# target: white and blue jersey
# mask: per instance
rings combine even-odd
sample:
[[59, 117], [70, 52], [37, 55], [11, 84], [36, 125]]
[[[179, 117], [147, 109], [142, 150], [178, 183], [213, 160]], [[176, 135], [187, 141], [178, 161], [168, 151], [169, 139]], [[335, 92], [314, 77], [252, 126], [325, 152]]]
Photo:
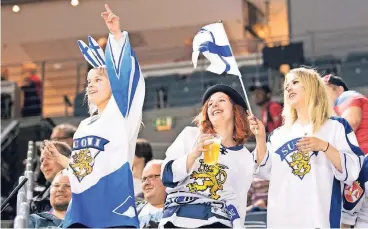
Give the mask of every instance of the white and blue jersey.
[[[339, 228], [341, 221], [342, 197], [344, 183], [351, 184], [357, 179], [360, 171], [363, 160], [363, 153], [358, 146], [356, 137], [352, 129], [345, 119], [336, 117], [331, 117], [321, 126], [319, 130], [312, 134], [312, 125], [303, 126], [296, 121], [291, 127], [283, 126], [277, 129], [271, 134], [267, 143], [267, 148], [268, 152], [258, 168], [258, 175], [270, 181], [268, 194], [267, 227], [290, 227], [295, 228], [299, 227], [310, 228]], [[320, 151], [308, 152], [299, 152], [294, 144], [306, 134], [326, 141], [339, 151], [341, 160], [342, 172], [338, 171], [327, 157], [325, 153]]]
[[342, 215], [342, 223], [345, 224], [354, 226], [354, 228], [368, 228], [368, 192], [367, 194], [368, 186], [368, 156], [365, 156], [363, 166], [358, 179], [351, 185], [345, 185], [344, 196], [343, 208]]
[[253, 179], [254, 167], [255, 169], [253, 154], [242, 145], [228, 148], [222, 147], [217, 164], [213, 165], [208, 165], [204, 164], [203, 155], [196, 159], [194, 163], [191, 171], [187, 172], [186, 167], [187, 156], [191, 152], [200, 134], [199, 128], [195, 127], [186, 127], [168, 149], [166, 153], [166, 158], [162, 166], [162, 179], [168, 194], [165, 203], [163, 217], [159, 225], [162, 226], [169, 222], [178, 227], [190, 228], [197, 227], [206, 226], [219, 223], [229, 227], [243, 227], [246, 213], [247, 199], [247, 194]]
[[145, 85], [138, 61], [130, 44], [127, 32], [123, 32], [123, 38], [117, 41], [110, 34], [105, 53], [107, 71], [112, 91], [112, 95], [104, 111], [100, 114], [88, 118], [82, 121], [74, 136], [73, 152], [69, 169], [68, 169], [72, 192], [72, 198], [64, 220], [63, 226], [68, 227], [74, 224], [81, 224], [88, 227], [100, 228], [126, 226], [139, 227], [139, 224], [135, 207], [133, 180], [131, 168], [135, 150], [136, 141], [141, 124], [143, 103], [145, 95]]

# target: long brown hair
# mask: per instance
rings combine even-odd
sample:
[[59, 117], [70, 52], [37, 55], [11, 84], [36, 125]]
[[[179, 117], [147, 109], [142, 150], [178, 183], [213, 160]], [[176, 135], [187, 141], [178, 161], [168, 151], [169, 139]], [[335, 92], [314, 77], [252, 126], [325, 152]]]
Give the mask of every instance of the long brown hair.
[[[233, 138], [237, 145], [238, 144], [244, 144], [247, 140], [252, 134], [250, 130], [250, 126], [248, 121], [246, 112], [244, 108], [237, 104], [234, 104], [234, 102], [229, 98], [231, 103], [233, 104], [234, 119], [234, 129]], [[201, 112], [194, 118], [193, 123], [197, 125], [200, 129], [202, 133], [212, 134], [216, 134], [216, 133], [210, 120], [209, 119], [207, 112], [208, 108], [209, 99], [208, 99], [203, 106]]]

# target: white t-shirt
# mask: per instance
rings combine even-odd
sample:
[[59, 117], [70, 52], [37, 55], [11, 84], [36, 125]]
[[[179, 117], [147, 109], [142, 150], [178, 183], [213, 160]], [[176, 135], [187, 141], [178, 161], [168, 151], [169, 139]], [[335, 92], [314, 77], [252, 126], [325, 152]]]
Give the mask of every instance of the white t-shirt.
[[270, 180], [268, 199], [268, 206], [267, 221], [268, 227], [284, 227], [295, 228], [299, 227], [310, 228], [333, 228], [340, 227], [341, 220], [342, 198], [344, 183], [350, 184], [357, 179], [360, 171], [363, 160], [363, 153], [358, 146], [356, 137], [350, 126], [345, 119], [334, 117], [330, 117], [313, 136], [328, 142], [340, 152], [341, 164], [343, 171], [339, 172], [333, 165], [324, 152], [300, 152], [295, 145], [297, 141], [307, 133], [310, 137], [312, 135], [310, 129], [306, 129], [296, 121], [291, 127], [283, 126], [275, 130], [269, 138], [267, 147], [268, 151], [264, 159], [259, 166], [259, 175], [264, 178]]
[[140, 179], [134, 178], [133, 177], [134, 192], [135, 196], [140, 195], [138, 194], [142, 193], [142, 183]]
[[163, 215], [163, 208], [157, 208], [153, 206], [149, 203], [147, 203], [142, 209], [139, 214], [138, 217], [140, 224], [140, 228], [149, 228], [147, 227], [153, 228], [157, 228], [160, 221]]

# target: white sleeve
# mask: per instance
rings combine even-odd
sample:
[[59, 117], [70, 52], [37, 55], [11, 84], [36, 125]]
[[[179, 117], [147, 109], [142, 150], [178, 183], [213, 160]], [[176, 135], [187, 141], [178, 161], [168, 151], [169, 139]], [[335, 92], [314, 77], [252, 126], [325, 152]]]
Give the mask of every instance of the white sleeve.
[[166, 157], [162, 165], [161, 174], [162, 180], [165, 186], [168, 187], [173, 188], [180, 182], [190, 175], [192, 171], [187, 172], [186, 165], [187, 157], [190, 152], [195, 144], [195, 140], [198, 136], [198, 134], [192, 132], [193, 127], [186, 127], [178, 136], [172, 144], [166, 151]]
[[[126, 123], [128, 127], [126, 128], [129, 145], [129, 152], [135, 152], [136, 142], [142, 121], [142, 113], [145, 94], [145, 83], [138, 60], [131, 46], [130, 47], [129, 37], [127, 32], [123, 32], [121, 39], [115, 40], [114, 36], [110, 34], [108, 45], [110, 44], [113, 55], [115, 69], [120, 69], [119, 74], [121, 82], [117, 81], [112, 85], [113, 95], [115, 91], [122, 91], [122, 88], [129, 88], [125, 93], [115, 94], [118, 95], [124, 95], [121, 97], [128, 97], [124, 100], [119, 99], [117, 95], [115, 99], [117, 102], [121, 111], [127, 119]], [[130, 64], [130, 70], [126, 70], [125, 72], [121, 69], [124, 64]], [[134, 153], [128, 160], [132, 162]], [[113, 76], [109, 76], [110, 80]], [[120, 83], [120, 87], [116, 85]]]
[[271, 170], [272, 165], [271, 156], [273, 152], [272, 153], [272, 148], [270, 140], [268, 140], [267, 143], [267, 150], [265, 155], [262, 161], [258, 166], [257, 161], [257, 156], [258, 152], [256, 147], [253, 152], [255, 164], [255, 169], [254, 174], [258, 177], [266, 180], [270, 180]]
[[357, 180], [362, 166], [364, 154], [359, 147], [355, 134], [350, 126], [346, 120], [338, 117], [337, 121], [339, 121], [339, 126], [336, 131], [335, 136], [334, 147], [339, 151], [341, 162], [342, 172], [338, 171], [335, 167], [331, 161], [331, 165], [335, 178], [349, 185], [350, 185], [356, 180]]

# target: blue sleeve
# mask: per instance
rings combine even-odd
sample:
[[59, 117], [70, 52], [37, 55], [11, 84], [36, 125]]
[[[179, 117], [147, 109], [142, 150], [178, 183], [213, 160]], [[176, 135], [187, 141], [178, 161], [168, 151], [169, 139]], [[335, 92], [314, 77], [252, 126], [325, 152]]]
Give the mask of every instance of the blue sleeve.
[[[137, 91], [139, 81], [143, 79], [138, 61], [129, 41], [129, 37], [127, 32], [123, 32], [123, 39], [116, 41], [112, 35], [110, 35], [107, 43], [105, 55], [106, 63], [106, 67], [112, 91], [113, 96], [118, 106], [121, 113], [124, 117], [127, 117], [131, 111], [132, 104], [137, 93], [142, 93], [142, 91]], [[144, 95], [144, 89], [143, 92]]]
[[169, 160], [165, 165], [163, 169], [162, 176], [162, 181], [164, 185], [164, 186], [168, 187], [173, 188], [177, 186], [179, 182], [174, 182], [173, 170], [172, 167], [174, 160]]

